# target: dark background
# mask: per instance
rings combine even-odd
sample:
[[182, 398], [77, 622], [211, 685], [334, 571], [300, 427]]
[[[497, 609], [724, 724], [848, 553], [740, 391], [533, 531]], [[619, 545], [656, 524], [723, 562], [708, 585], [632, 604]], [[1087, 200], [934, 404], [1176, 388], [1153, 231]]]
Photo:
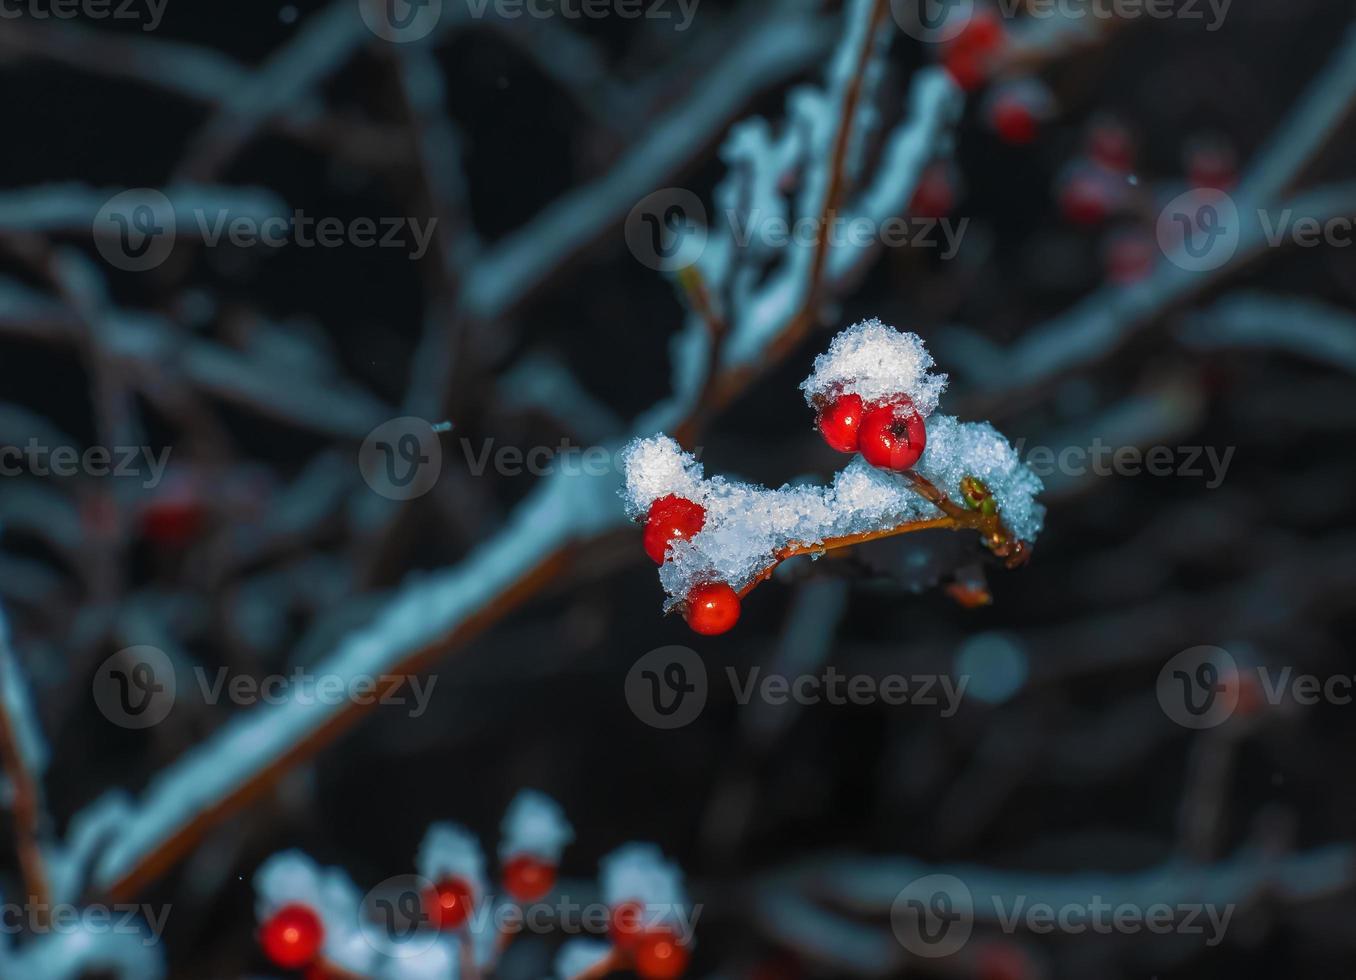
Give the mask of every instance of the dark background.
[[[361, 888], [408, 870], [423, 829], [436, 818], [466, 822], [492, 847], [502, 808], [523, 785], [560, 799], [579, 832], [564, 861], [567, 878], [590, 878], [600, 856], [628, 839], [654, 840], [683, 864], [703, 911], [693, 975], [758, 976], [839, 975], [839, 968], [771, 941], [758, 922], [756, 887], [799, 860], [840, 850], [1047, 872], [1124, 873], [1185, 854], [1210, 863], [1258, 841], [1296, 851], [1352, 839], [1351, 706], [1276, 709], [1219, 741], [1229, 761], [1220, 787], [1203, 791], [1193, 764], [1206, 737], [1172, 726], [1151, 700], [1158, 669], [1176, 651], [1204, 643], [1318, 676], [1352, 671], [1353, 381], [1340, 367], [1272, 350], [1194, 352], [1176, 340], [1181, 310], [1160, 318], [1112, 356], [1037, 392], [991, 405], [955, 359], [954, 323], [1006, 345], [1102, 284], [1101, 232], [1073, 229], [1060, 219], [1054, 189], [1093, 115], [1113, 110], [1138, 132], [1142, 182], [1179, 181], [1183, 145], [1202, 132], [1225, 135], [1245, 163], [1281, 122], [1352, 20], [1347, 3], [1239, 1], [1217, 34], [1180, 21], [1138, 23], [1044, 68], [1061, 110], [1032, 148], [1010, 148], [993, 138], [973, 98], [956, 145], [971, 236], [954, 262], [903, 250], [880, 257], [833, 324], [874, 316], [921, 334], [956, 381], [942, 408], [969, 418], [979, 404], [1008, 437], [1051, 446], [1134, 396], [1171, 389], [1181, 416], [1143, 444], [1237, 447], [1224, 484], [1207, 490], [1203, 478], [1095, 477], [1061, 488], [1028, 568], [990, 571], [991, 607], [963, 610], [941, 588], [915, 592], [889, 578], [922, 539], [885, 543], [756, 590], [735, 633], [706, 641], [660, 613], [661, 593], [638, 538], [602, 542], [533, 601], [439, 663], [432, 709], [419, 720], [379, 710], [218, 830], [142, 898], [172, 904], [165, 944], [174, 977], [219, 977], [268, 971], [254, 944], [251, 873], [270, 853], [292, 846], [347, 869]], [[535, 478], [466, 475], [460, 443], [449, 443], [446, 486], [379, 522], [364, 519], [356, 464], [337, 476], [339, 501], [303, 534], [221, 578], [215, 562], [318, 453], [354, 458], [357, 445], [209, 399], [223, 439], [140, 399], [148, 442], [173, 447], [171, 470], [203, 513], [186, 542], [153, 541], [138, 520], [153, 493], [86, 482], [5, 478], [2, 595], [52, 751], [45, 786], [55, 829], [111, 786], [139, 790], [156, 770], [213, 733], [232, 708], [181, 711], [151, 733], [125, 732], [98, 715], [87, 696], [93, 664], [134, 641], [107, 619], [137, 601], [193, 662], [265, 673], [312, 660], [414, 570], [452, 565], [494, 531]], [[437, 256], [413, 264], [400, 251], [286, 248], [271, 254], [195, 248], [148, 275], [103, 269], [113, 303], [168, 314], [187, 332], [243, 348], [269, 323], [329, 351], [345, 378], [392, 407], [403, 403], [424, 324], [439, 303]], [[556, 356], [598, 401], [626, 420], [662, 397], [668, 386], [668, 340], [685, 316], [673, 284], [632, 259], [618, 225], [506, 318], [462, 330], [442, 411], [474, 445], [554, 446], [572, 433], [546, 411], [520, 409], [500, 380], [529, 353]], [[569, 188], [600, 175], [693, 80], [672, 78], [647, 116], [610, 132], [498, 31], [471, 28], [438, 46], [448, 112], [461, 133], [469, 220], [488, 243], [522, 225]], [[714, 671], [758, 664], [842, 603], [825, 659], [845, 672], [944, 672], [967, 637], [1001, 630], [1025, 652], [1032, 679], [1004, 705], [967, 702], [953, 719], [890, 706], [803, 708], [771, 737], [760, 737], [723, 684], [699, 721], [677, 733], [640, 725], [621, 696], [624, 675], [639, 654], [673, 642], [698, 649]], [[203, 106], [100, 70], [81, 70], [7, 42], [1, 50], [4, 189], [64, 182], [111, 189], [164, 184], [207, 115]], [[1338, 977], [1356, 967], [1350, 889], [1316, 904], [1257, 894], [1221, 948], [1164, 949], [1148, 938], [1015, 937], [1040, 975], [1068, 977]], [[702, 438], [707, 469], [775, 485], [800, 474], [828, 477], [839, 462], [817, 438], [796, 387], [829, 334], [821, 331], [711, 423]], [[308, 214], [353, 217], [427, 213], [407, 166], [364, 169], [263, 130], [219, 177], [223, 183], [266, 187]], [[87, 446], [99, 439], [87, 363], [67, 346], [9, 329], [0, 334], [0, 402], [28, 409]], [[296, 34], [274, 3], [170, 3], [153, 35], [113, 22], [79, 27], [148, 42], [186, 42], [256, 66]], [[759, 6], [704, 0], [687, 35], [616, 19], [576, 23], [615, 80], [633, 81], [759, 16]], [[1273, 250], [1196, 303], [1247, 289], [1353, 305], [1356, 259], [1348, 248]], [[334, 71], [319, 93], [343, 117], [405, 127], [408, 122], [379, 41]], [[76, 534], [89, 534], [88, 509], [107, 492], [121, 501], [116, 587], [91, 595], [96, 546], [54, 549], [40, 506], [18, 483], [59, 501]], [[1336, 134], [1303, 183], [1348, 177], [1355, 148], [1348, 128]], [[39, 291], [50, 288], [25, 257], [32, 235], [6, 233], [2, 274]], [[713, 145], [696, 147], [681, 181], [706, 200], [724, 170]], [[894, 101], [928, 54], [906, 38], [894, 44], [885, 90]], [[1218, 793], [1203, 853], [1181, 829], [1202, 793]], [[780, 116], [785, 87], [764, 92], [739, 114]], [[546, 967], [544, 943], [514, 950], [521, 976]], [[261, 600], [277, 604], [264, 630], [240, 627]], [[98, 260], [87, 237], [52, 236]], [[296, 3], [300, 24], [322, 5]]]

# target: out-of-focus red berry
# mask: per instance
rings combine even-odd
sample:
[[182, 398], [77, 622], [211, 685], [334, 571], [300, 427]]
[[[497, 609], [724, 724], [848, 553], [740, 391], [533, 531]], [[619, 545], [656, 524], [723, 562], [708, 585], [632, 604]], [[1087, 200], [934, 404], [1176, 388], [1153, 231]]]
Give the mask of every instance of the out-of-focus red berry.
[[503, 881], [505, 890], [515, 899], [521, 902], [535, 901], [549, 894], [555, 883], [557, 872], [556, 865], [531, 855], [522, 854], [508, 859], [503, 868]]
[[452, 877], [442, 881], [428, 889], [423, 898], [424, 908], [430, 919], [440, 930], [454, 930], [460, 928], [470, 916], [474, 901], [474, 890], [469, 882], [459, 877]]
[[306, 905], [296, 903], [283, 906], [261, 926], [259, 937], [261, 946], [265, 954], [274, 964], [285, 969], [298, 969], [312, 962], [318, 954], [324, 938], [324, 927], [318, 915]]
[[672, 931], [662, 928], [645, 931], [634, 949], [635, 971], [643, 980], [675, 980], [685, 972], [689, 959], [689, 953]]

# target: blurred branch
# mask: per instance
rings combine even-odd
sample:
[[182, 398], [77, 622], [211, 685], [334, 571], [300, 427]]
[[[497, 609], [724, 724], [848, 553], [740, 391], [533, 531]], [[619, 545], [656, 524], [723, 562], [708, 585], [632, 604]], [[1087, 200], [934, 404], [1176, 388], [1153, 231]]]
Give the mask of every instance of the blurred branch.
[[50, 894], [49, 879], [43, 858], [42, 835], [43, 814], [42, 791], [33, 770], [43, 749], [37, 732], [33, 708], [10, 643], [9, 627], [4, 611], [0, 608], [0, 761], [6, 778], [7, 802], [13, 818], [15, 844], [24, 883], [26, 899], [36, 907], [45, 921]]

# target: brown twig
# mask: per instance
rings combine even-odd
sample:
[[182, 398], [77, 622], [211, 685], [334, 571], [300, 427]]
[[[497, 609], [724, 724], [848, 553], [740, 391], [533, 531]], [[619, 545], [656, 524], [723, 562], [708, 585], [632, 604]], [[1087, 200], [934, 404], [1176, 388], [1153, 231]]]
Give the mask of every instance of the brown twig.
[[1028, 544], [1017, 539], [1008, 531], [997, 513], [985, 513], [979, 509], [970, 509], [957, 504], [925, 477], [910, 470], [905, 475], [915, 491], [941, 510], [944, 516], [923, 520], [907, 522], [887, 528], [828, 538], [813, 544], [792, 542], [774, 553], [774, 561], [760, 572], [738, 593], [741, 599], [747, 596], [756, 586], [769, 578], [780, 564], [790, 558], [807, 555], [817, 555], [895, 536], [935, 529], [974, 530], [980, 533], [986, 545], [1012, 568], [1029, 559], [1030, 549]]
[[[41, 847], [42, 800], [40, 787], [25, 763], [17, 729], [8, 709], [9, 700], [3, 688], [6, 680], [5, 671], [0, 668], [0, 763], [10, 783], [15, 844], [27, 897], [33, 904], [41, 924], [45, 923], [47, 911], [50, 906], [50, 889]], [[0, 643], [5, 641], [0, 633]]]

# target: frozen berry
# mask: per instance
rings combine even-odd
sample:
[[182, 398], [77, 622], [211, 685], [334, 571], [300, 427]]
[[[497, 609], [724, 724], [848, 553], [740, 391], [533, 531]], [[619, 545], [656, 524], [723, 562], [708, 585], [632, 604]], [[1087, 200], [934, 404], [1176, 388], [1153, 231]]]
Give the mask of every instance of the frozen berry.
[[1099, 225], [1106, 221], [1119, 205], [1119, 188], [1109, 173], [1097, 167], [1087, 167], [1070, 174], [1059, 189], [1059, 204], [1065, 219], [1074, 225], [1089, 227]]
[[729, 631], [737, 622], [740, 615], [741, 601], [736, 592], [726, 583], [707, 583], [696, 586], [687, 597], [685, 616], [688, 625], [696, 632], [703, 635], [718, 635]]
[[1185, 153], [1188, 178], [1192, 186], [1197, 189], [1209, 189], [1228, 190], [1237, 183], [1237, 158], [1232, 146], [1221, 137], [1198, 137], [1187, 146]]
[[907, 470], [917, 462], [926, 448], [926, 430], [923, 418], [916, 410], [912, 401], [905, 396], [899, 396], [889, 402], [869, 408], [864, 415], [860, 428], [860, 451], [867, 462], [876, 467], [898, 471]]
[[653, 502], [649, 510], [644, 530], [643, 543], [646, 553], [658, 564], [663, 564], [669, 542], [676, 539], [689, 539], [702, 530], [705, 520], [705, 509], [695, 502], [673, 495], [668, 495]]
[[312, 962], [319, 953], [324, 937], [324, 927], [316, 913], [305, 905], [297, 903], [284, 906], [264, 923], [260, 931], [260, 942], [265, 954], [274, 964], [285, 969], [298, 969]]
[[633, 949], [639, 944], [643, 930], [643, 904], [635, 900], [629, 900], [617, 904], [611, 909], [609, 927], [609, 936], [614, 946], [620, 949]]
[[470, 915], [474, 901], [474, 891], [470, 883], [459, 877], [453, 877], [444, 880], [428, 889], [424, 896], [424, 908], [430, 919], [438, 929], [453, 930], [460, 928]]
[[684, 974], [690, 954], [670, 929], [657, 928], [644, 932], [635, 949], [635, 973], [644, 980], [674, 980]]
[[554, 886], [556, 877], [556, 865], [531, 855], [521, 854], [508, 860], [503, 869], [503, 879], [505, 890], [515, 899], [522, 902], [536, 901], [548, 894]]
[[818, 420], [818, 427], [826, 443], [836, 451], [846, 453], [856, 453], [858, 446], [858, 431], [864, 407], [861, 397], [855, 394], [844, 394], [834, 399], [820, 414]]

